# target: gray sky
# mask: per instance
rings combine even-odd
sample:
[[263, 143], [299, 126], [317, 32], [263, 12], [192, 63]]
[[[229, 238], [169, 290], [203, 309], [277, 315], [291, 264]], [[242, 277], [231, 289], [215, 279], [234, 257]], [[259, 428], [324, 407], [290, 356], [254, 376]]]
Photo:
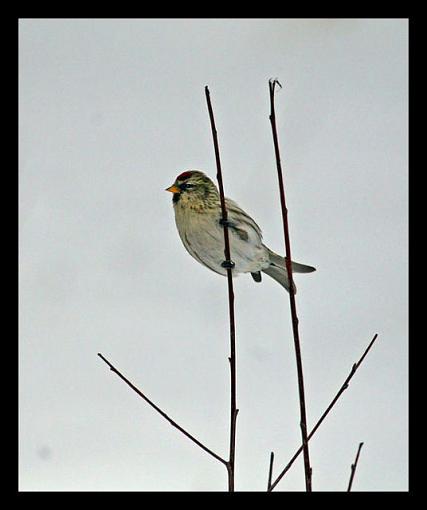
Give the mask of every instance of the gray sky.
[[[352, 19], [173, 19], [110, 20], [24, 19], [19, 22], [20, 292], [20, 431], [19, 486], [21, 491], [227, 490], [226, 469], [174, 429], [107, 369], [96, 353], [103, 353], [165, 411], [221, 456], [227, 456], [229, 419], [228, 312], [226, 280], [201, 266], [185, 252], [176, 231], [170, 195], [163, 191], [183, 169], [201, 169], [214, 178], [216, 169], [203, 86], [209, 85], [219, 134], [225, 191], [258, 221], [268, 247], [283, 254], [284, 244], [273, 147], [269, 119], [268, 78], [277, 77], [285, 87], [276, 94], [279, 137], [285, 174], [293, 259], [317, 267], [317, 273], [295, 276], [310, 429], [315, 423], [375, 333], [380, 337], [346, 392], [310, 444], [314, 491], [345, 491], [358, 443], [364, 441], [353, 491], [400, 491], [408, 489], [407, 227], [408, 101], [408, 20]], [[298, 395], [288, 296], [278, 284], [265, 276], [261, 285], [245, 274], [234, 280], [237, 329], [237, 375], [239, 415], [237, 425], [236, 490], [265, 490], [270, 450], [276, 452], [275, 474], [285, 465], [300, 443]], [[276, 490], [304, 490], [303, 464], [300, 458]]]

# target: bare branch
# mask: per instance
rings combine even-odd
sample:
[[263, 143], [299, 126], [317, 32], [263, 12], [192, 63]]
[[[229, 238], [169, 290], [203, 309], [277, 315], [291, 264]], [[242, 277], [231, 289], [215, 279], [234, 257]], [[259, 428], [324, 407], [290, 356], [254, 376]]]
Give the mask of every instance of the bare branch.
[[[337, 393], [320, 418], [308, 436], [308, 441], [311, 439], [323, 421], [329, 413], [336, 403], [342, 394], [348, 387], [351, 380], [362, 363], [376, 340], [379, 334], [375, 334], [368, 346], [359, 360], [352, 367], [352, 369]], [[290, 468], [303, 449], [301, 445], [300, 447], [293, 456], [286, 466], [281, 472], [277, 478], [272, 484], [269, 490], [272, 491]]]
[[274, 101], [274, 93], [276, 84], [281, 86], [277, 79], [269, 81], [270, 101], [271, 112], [270, 113], [270, 119], [273, 137], [280, 194], [285, 243], [286, 257], [286, 266], [289, 282], [289, 294], [294, 342], [297, 367], [300, 410], [300, 423], [304, 456], [304, 467], [305, 473], [306, 491], [310, 492], [312, 489], [311, 470], [309, 454], [307, 430], [307, 423], [305, 397], [303, 371], [302, 362], [295, 297], [295, 289], [293, 284], [291, 251], [288, 218], [288, 212], [286, 204], [283, 179], [278, 138], [276, 125]]
[[363, 445], [363, 442], [361, 442], [358, 447], [358, 448], [355, 460], [353, 464], [351, 466], [351, 473], [349, 482], [347, 490], [348, 493], [349, 491], [350, 493], [353, 482], [354, 477], [358, 462], [361, 449]]
[[235, 332], [234, 295], [232, 277], [232, 268], [235, 266], [231, 259], [228, 226], [227, 210], [226, 208], [219, 149], [217, 133], [211, 101], [208, 87], [206, 85], [205, 92], [211, 125], [216, 161], [218, 186], [220, 195], [222, 215], [221, 222], [224, 232], [224, 251], [225, 259], [222, 265], [227, 270], [230, 326], [230, 355], [229, 359], [230, 365], [230, 376], [231, 380], [230, 391], [230, 431], [229, 460], [227, 464], [229, 492], [234, 491], [235, 444], [236, 440], [236, 423], [238, 410], [236, 406], [236, 365]]
[[273, 469], [274, 457], [274, 452], [271, 452], [270, 457], [269, 471], [268, 478], [267, 491], [269, 491], [271, 486]]
[[218, 455], [198, 440], [192, 435], [171, 418], [153, 402], [140, 390], [132, 383], [111, 363], [99, 352], [98, 355], [109, 367], [116, 374], [134, 391], [171, 424], [202, 449], [223, 464], [227, 465], [227, 461]]

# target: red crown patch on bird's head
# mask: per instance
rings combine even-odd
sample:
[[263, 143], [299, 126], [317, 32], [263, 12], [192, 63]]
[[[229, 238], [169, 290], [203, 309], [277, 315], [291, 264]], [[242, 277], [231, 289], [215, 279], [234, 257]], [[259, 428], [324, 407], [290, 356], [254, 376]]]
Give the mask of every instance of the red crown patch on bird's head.
[[178, 181], [183, 181], [189, 178], [193, 175], [194, 172], [190, 171], [186, 171], [182, 173], [175, 179]]

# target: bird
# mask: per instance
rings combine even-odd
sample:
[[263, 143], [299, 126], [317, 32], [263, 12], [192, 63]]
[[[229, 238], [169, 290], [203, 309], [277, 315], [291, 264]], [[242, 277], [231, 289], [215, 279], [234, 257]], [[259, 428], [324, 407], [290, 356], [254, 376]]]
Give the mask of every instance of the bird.
[[[247, 213], [233, 200], [225, 197], [225, 204], [227, 212], [227, 222], [223, 221], [220, 195], [217, 186], [204, 172], [197, 170], [186, 170], [177, 176], [173, 184], [164, 190], [173, 193], [172, 200], [176, 225], [180, 238], [187, 252], [201, 264], [220, 275], [227, 276], [227, 268], [230, 267], [233, 277], [243, 273], [250, 273], [255, 282], [262, 282], [262, 272], [272, 278], [289, 292], [291, 287], [287, 271], [285, 258], [279, 255], [267, 247], [263, 242], [261, 229], [251, 216]], [[292, 261], [292, 273], [309, 273], [316, 271], [314, 267]], [[224, 261], [224, 234], [223, 230], [226, 225], [229, 231], [229, 238], [231, 262]], [[292, 290], [296, 292], [295, 283]]]

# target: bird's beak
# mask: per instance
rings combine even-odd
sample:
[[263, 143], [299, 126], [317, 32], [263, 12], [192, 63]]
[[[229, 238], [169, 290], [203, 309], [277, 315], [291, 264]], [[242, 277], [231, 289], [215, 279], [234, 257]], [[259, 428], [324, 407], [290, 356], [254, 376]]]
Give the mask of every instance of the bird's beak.
[[174, 193], [180, 193], [181, 189], [180, 191], [179, 187], [174, 184], [173, 185], [165, 189], [166, 191]]

